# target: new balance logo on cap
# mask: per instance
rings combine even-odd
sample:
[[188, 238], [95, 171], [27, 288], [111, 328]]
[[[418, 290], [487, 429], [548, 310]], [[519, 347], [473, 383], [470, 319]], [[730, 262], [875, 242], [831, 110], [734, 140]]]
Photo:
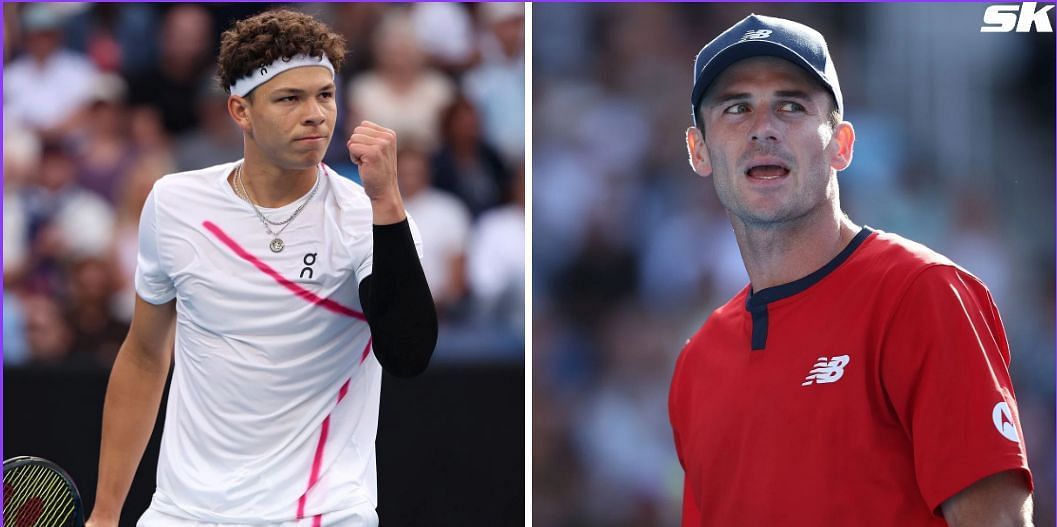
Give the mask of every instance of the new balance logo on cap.
[[773, 30], [762, 29], [760, 30], [751, 30], [746, 32], [740, 41], [749, 40], [764, 39], [768, 38], [771, 34]]
[[837, 381], [843, 377], [845, 365], [846, 367], [850, 360], [849, 355], [843, 355], [830, 358], [824, 357], [819, 357], [802, 384], [802, 387], [816, 383], [832, 383]]

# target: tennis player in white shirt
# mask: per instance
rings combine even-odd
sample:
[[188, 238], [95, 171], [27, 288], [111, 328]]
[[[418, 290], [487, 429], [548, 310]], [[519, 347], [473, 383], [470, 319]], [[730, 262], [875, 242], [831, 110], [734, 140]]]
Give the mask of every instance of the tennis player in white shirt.
[[[419, 260], [421, 252], [416, 228], [406, 214], [397, 185], [396, 136], [391, 130], [367, 121], [356, 127], [347, 144], [351, 159], [358, 165], [362, 187], [321, 164], [337, 119], [334, 78], [346, 51], [343, 38], [307, 14], [277, 9], [242, 20], [224, 33], [218, 62], [220, 81], [230, 94], [227, 110], [244, 133], [244, 159], [161, 178], [146, 201], [140, 223], [135, 316], [112, 372], [105, 402], [99, 478], [90, 527], [114, 526], [153, 428], [171, 361], [175, 358], [153, 500], [137, 524], [144, 527], [219, 525], [377, 526], [375, 447], [382, 368], [398, 376], [413, 376], [426, 369], [437, 339], [437, 316]], [[175, 352], [170, 340], [175, 325]]]

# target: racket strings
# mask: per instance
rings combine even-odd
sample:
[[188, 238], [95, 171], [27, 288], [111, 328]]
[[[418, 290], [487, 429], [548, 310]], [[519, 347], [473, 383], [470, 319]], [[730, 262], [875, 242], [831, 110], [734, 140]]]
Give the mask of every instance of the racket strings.
[[74, 498], [64, 478], [48, 468], [40, 465], [28, 465], [4, 472], [4, 503], [3, 514], [5, 527], [56, 527], [64, 525], [75, 510]]

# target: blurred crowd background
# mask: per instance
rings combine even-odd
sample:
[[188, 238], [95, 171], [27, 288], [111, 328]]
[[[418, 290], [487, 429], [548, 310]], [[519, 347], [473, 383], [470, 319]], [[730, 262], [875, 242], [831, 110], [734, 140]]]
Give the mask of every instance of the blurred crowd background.
[[[219, 37], [234, 21], [283, 4], [92, 4], [88, 3], [4, 4], [3, 100], [3, 356], [5, 365], [80, 365], [93, 368], [109, 368], [126, 333], [132, 313], [139, 213], [152, 184], [163, 175], [241, 159], [243, 137], [226, 112], [226, 94], [214, 80]], [[524, 356], [524, 9], [522, 4], [307, 4], [286, 6], [317, 16], [348, 39], [349, 54], [338, 82], [339, 120], [325, 162], [347, 177], [359, 178], [341, 139], [363, 118], [394, 128], [399, 137], [399, 179], [405, 203], [425, 238], [423, 265], [441, 316], [441, 335], [434, 361], [521, 362]]]
[[1054, 171], [1054, 33], [980, 33], [985, 4], [534, 4], [533, 9], [533, 520], [537, 526], [677, 526], [683, 476], [673, 449], [667, 414], [667, 392], [677, 353], [708, 316], [748, 282], [731, 229], [710, 181], [696, 176], [688, 166], [684, 138], [690, 119], [691, 67], [700, 47], [751, 12], [795, 19], [821, 31], [827, 38], [845, 96], [846, 118], [856, 126], [857, 140], [853, 165], [839, 176], [843, 207], [855, 222], [915, 239], [947, 255], [988, 283], [1002, 314], [1012, 350], [1012, 373], [1035, 482], [1036, 526], [1054, 526]]

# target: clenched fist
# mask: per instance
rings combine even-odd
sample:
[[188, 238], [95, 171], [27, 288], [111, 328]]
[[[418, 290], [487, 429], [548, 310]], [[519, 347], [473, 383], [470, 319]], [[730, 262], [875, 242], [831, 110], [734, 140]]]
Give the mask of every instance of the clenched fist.
[[371, 200], [375, 224], [382, 225], [400, 222], [405, 218], [405, 214], [397, 182], [397, 138], [395, 132], [370, 121], [363, 121], [354, 130], [347, 143], [351, 161], [358, 165], [362, 184], [366, 193]]

